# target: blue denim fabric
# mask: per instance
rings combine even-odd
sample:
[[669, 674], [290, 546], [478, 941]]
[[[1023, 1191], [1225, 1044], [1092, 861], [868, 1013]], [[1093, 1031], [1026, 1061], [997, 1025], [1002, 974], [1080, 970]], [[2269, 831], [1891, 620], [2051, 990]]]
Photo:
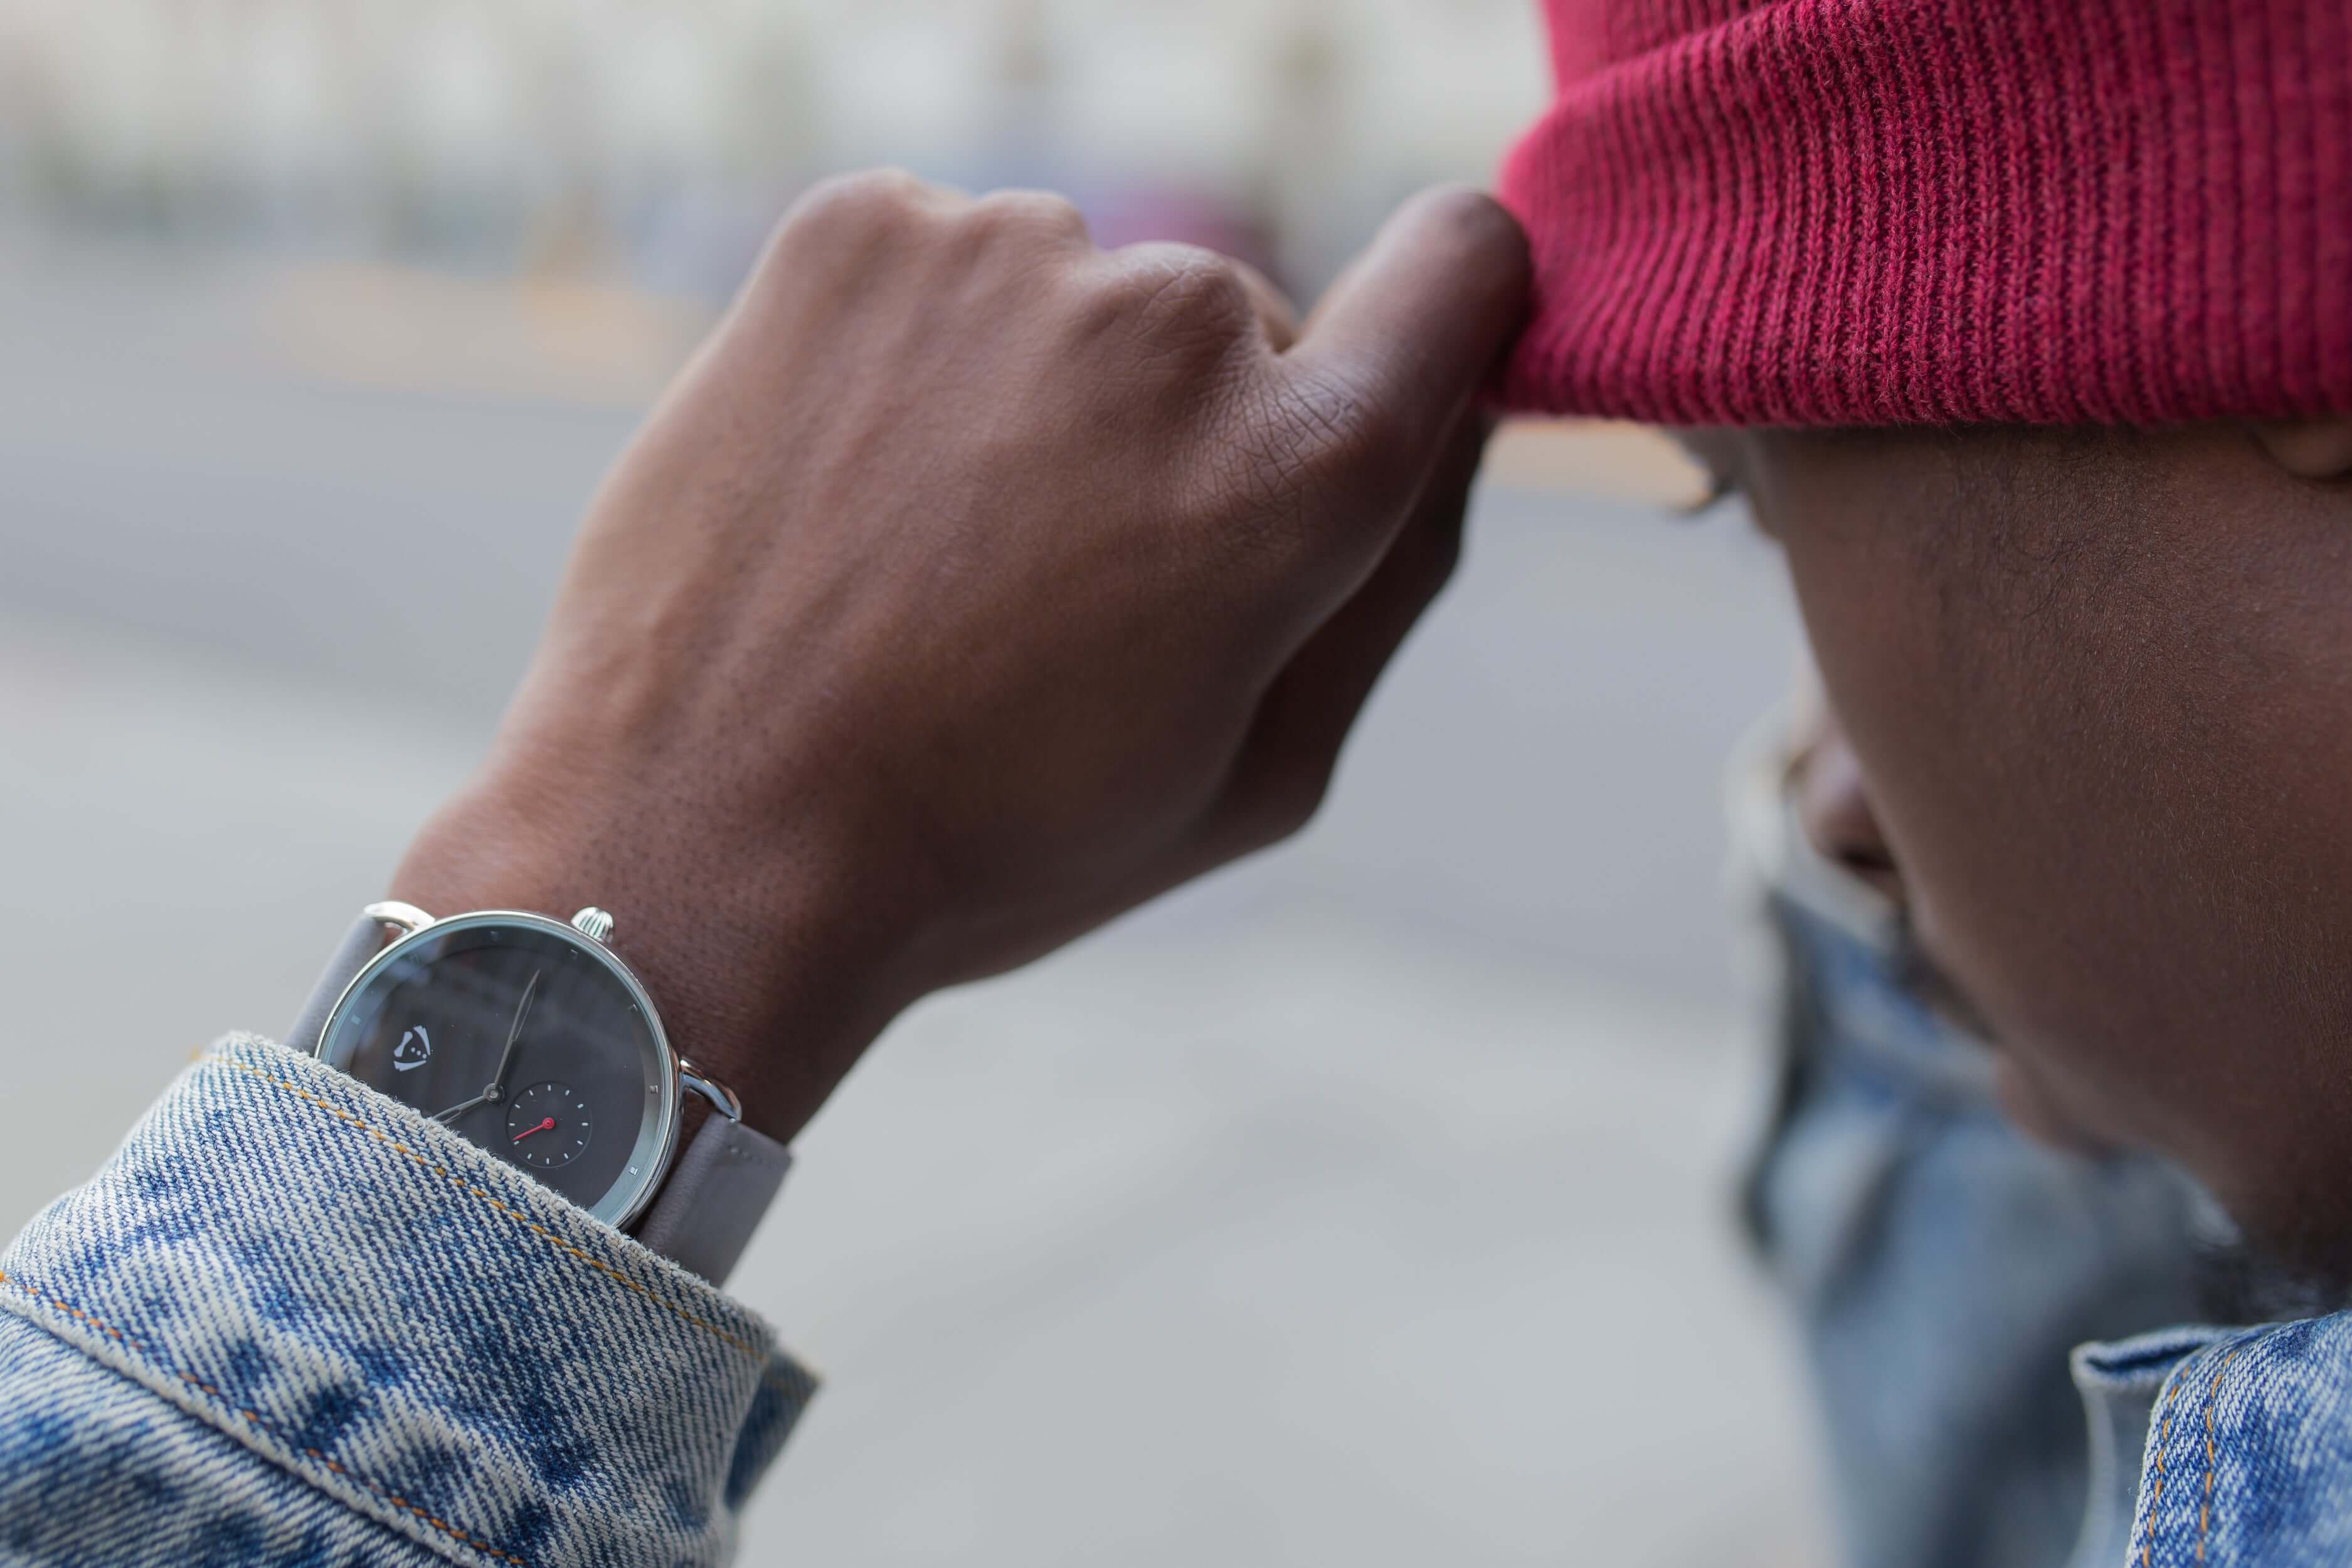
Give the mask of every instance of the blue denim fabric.
[[2208, 1341], [2210, 1330], [2168, 1330], [2113, 1344], [2087, 1344], [2077, 1348], [2073, 1356], [2073, 1375], [2088, 1414], [2090, 1469], [2084, 1527], [2069, 1568], [2115, 1568], [2126, 1559], [2138, 1494], [2150, 1415], [2170, 1373], [2184, 1354]]
[[[2144, 1568], [2170, 1563], [2214, 1564], [2218, 1568], [2265, 1568], [2352, 1562], [2352, 1313], [2242, 1330], [2187, 1331], [2138, 1351], [2150, 1368], [2169, 1367], [2151, 1404], [2140, 1486], [2126, 1561]], [[2111, 1355], [2130, 1355], [2137, 1347], [2106, 1347]]]
[[1797, 1311], [1824, 1417], [1836, 1506], [1848, 1561], [1858, 1568], [2059, 1568], [2084, 1532], [2094, 1456], [2068, 1354], [2082, 1342], [2137, 1333], [2198, 1315], [2198, 1194], [2168, 1167], [2141, 1158], [2093, 1162], [2041, 1149], [2014, 1131], [1997, 1108], [1987, 1047], [1944, 1020], [1905, 984], [1897, 912], [1868, 886], [1811, 852], [1795, 825], [1769, 752], [1736, 776], [1735, 828], [1774, 963], [1772, 1026], [1780, 1075], [1776, 1110], [1746, 1192], [1749, 1226]]
[[1782, 927], [1812, 995], [1797, 1008], [1806, 1051], [1787, 1113], [1758, 1175], [1755, 1213], [1777, 1275], [1798, 1307], [1824, 1412], [1849, 1562], [1873, 1568], [2057, 1568], [2081, 1532], [2091, 1480], [2086, 1420], [2069, 1374], [2069, 1352], [2082, 1342], [2137, 1333], [2199, 1312], [2193, 1194], [2168, 1168], [2145, 1160], [2091, 1161], [2052, 1152], [2028, 1142], [1999, 1115], [1972, 1045], [1941, 1029], [1924, 1006], [1886, 990], [1850, 940], [1783, 906]]
[[457, 1563], [520, 1568], [721, 1563], [732, 1554], [740, 1507], [781, 1446], [814, 1387], [756, 1316], [425, 1118], [317, 1063], [253, 1037], [231, 1037], [205, 1053], [159, 1102], [98, 1176], [38, 1215], [0, 1260], [0, 1561], [47, 1564], [214, 1565]]
[[1748, 1188], [1749, 1225], [1798, 1310], [1822, 1404], [1847, 1558], [1861, 1568], [2150, 1568], [2168, 1563], [2264, 1568], [2352, 1559], [2352, 1314], [2250, 1330], [2189, 1327], [2210, 1298], [2228, 1226], [2191, 1182], [2146, 1157], [2084, 1158], [2047, 1151], [2014, 1131], [1995, 1105], [1987, 1047], [1940, 1017], [1905, 984], [1895, 913], [1865, 886], [1810, 852], [1790, 816], [1775, 769], [1742, 780], [1734, 822], [1777, 961], [1773, 1029], [1782, 1074], [1774, 1114]]

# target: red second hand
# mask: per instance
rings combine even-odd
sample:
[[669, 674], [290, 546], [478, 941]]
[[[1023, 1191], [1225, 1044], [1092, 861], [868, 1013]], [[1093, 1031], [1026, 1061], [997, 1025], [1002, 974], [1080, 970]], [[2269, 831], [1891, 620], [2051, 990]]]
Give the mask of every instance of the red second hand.
[[545, 1119], [540, 1123], [515, 1135], [511, 1142], [520, 1142], [522, 1139], [542, 1131], [552, 1129], [556, 1124], [555, 1120], [551, 1117]]

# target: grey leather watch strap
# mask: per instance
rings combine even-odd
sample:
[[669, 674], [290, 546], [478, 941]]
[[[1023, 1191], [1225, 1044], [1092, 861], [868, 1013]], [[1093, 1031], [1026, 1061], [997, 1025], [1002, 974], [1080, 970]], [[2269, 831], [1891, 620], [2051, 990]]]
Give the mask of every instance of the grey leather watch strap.
[[303, 1055], [316, 1055], [328, 1021], [342, 994], [367, 963], [384, 948], [388, 927], [372, 915], [362, 914], [347, 934], [305, 1002], [297, 1019], [282, 1043]]
[[[724, 1284], [779, 1189], [792, 1161], [786, 1147], [715, 1109], [673, 1166], [651, 1207], [634, 1226], [639, 1241], [717, 1286]], [[392, 928], [373, 915], [362, 914], [342, 940], [283, 1041], [290, 1049], [314, 1056], [335, 1006], [362, 968], [383, 949]]]
[[638, 1240], [715, 1285], [724, 1285], [780, 1186], [792, 1161], [787, 1148], [748, 1126], [714, 1111], [672, 1169], [653, 1206], [637, 1224]]

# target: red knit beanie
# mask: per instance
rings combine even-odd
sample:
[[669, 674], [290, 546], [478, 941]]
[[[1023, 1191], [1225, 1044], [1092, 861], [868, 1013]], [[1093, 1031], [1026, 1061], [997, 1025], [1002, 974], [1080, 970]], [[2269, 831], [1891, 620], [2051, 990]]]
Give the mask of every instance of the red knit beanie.
[[2352, 0], [1546, 0], [1558, 93], [1549, 110], [1507, 160], [1501, 194], [1528, 227], [1536, 260], [1536, 308], [1506, 386], [1515, 406], [1681, 425], [1881, 425], [1920, 422], [2135, 423], [2352, 412]]

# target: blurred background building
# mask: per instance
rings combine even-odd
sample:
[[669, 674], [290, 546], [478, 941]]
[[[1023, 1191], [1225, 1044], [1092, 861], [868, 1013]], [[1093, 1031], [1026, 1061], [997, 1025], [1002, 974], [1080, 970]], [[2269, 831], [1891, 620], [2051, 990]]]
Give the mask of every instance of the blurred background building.
[[1078, 195], [1110, 239], [1176, 226], [1247, 251], [1296, 284], [1321, 282], [1369, 216], [1419, 183], [1484, 166], [1542, 93], [1543, 69], [1524, 0], [12, 0], [0, 9], [0, 185], [21, 211], [84, 226], [428, 259], [473, 270], [615, 278], [712, 297], [730, 288], [781, 201], [821, 170], [888, 162], [968, 186], [1044, 184]]
[[[226, 1027], [280, 1028], [353, 906], [373, 897], [415, 824], [472, 765], [531, 644], [576, 516], [635, 418], [713, 318], [780, 209], [821, 174], [885, 161], [962, 185], [1051, 184], [1076, 195], [1103, 242], [1182, 237], [1245, 255], [1309, 298], [1400, 195], [1437, 178], [1481, 179], [1544, 95], [1544, 52], [1528, 0], [0, 0], [0, 1230], [89, 1171], [188, 1053]], [[1303, 839], [1159, 904], [1022, 975], [932, 1000], [906, 1018], [802, 1140], [802, 1162], [739, 1281], [830, 1383], [754, 1511], [744, 1560], [874, 1563], [1802, 1563], [1821, 1555], [1808, 1414], [1768, 1300], [1731, 1236], [1725, 1194], [1752, 1083], [1721, 885], [1720, 762], [1796, 668], [1796, 636], [1776, 559], [1730, 515], [1677, 520], [1691, 480], [1655, 442], [1627, 431], [1538, 426], [1506, 434], [1479, 495], [1465, 574], [1376, 697], [1324, 816]]]

